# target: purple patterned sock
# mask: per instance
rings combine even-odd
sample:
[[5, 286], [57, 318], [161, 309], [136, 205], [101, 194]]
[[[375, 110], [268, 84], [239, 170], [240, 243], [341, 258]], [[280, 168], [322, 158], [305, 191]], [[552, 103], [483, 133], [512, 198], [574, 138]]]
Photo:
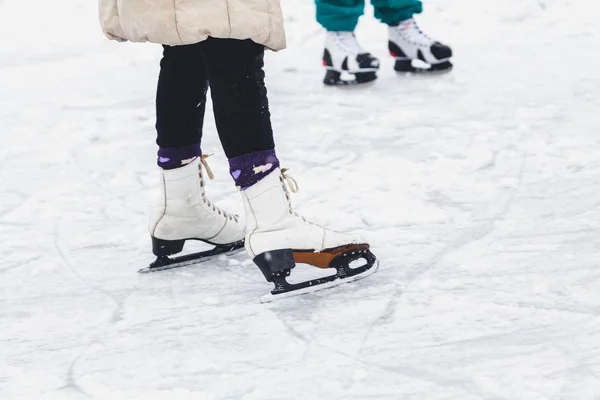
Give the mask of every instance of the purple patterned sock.
[[237, 186], [244, 190], [248, 188], [256, 183], [266, 176], [276, 168], [280, 166], [279, 160], [278, 160], [274, 149], [267, 150], [250, 153], [230, 159], [229, 161], [230, 167], [230, 174], [234, 179]]
[[193, 145], [181, 147], [159, 147], [158, 154], [157, 165], [162, 168], [168, 170], [182, 167], [190, 163], [197, 157], [201, 156], [200, 144], [198, 143]]

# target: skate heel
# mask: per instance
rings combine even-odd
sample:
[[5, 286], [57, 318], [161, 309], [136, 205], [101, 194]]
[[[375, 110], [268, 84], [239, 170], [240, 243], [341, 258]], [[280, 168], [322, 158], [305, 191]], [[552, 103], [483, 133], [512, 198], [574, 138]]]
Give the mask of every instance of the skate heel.
[[326, 73], [323, 83], [326, 85], [331, 86], [339, 85], [339, 82], [341, 82], [341, 72], [333, 70], [327, 70]]
[[185, 241], [184, 239], [180, 240], [165, 240], [156, 238], [152, 236], [152, 246], [153, 254], [159, 257], [163, 256], [167, 256], [181, 252], [183, 249]]
[[412, 64], [412, 60], [408, 59], [397, 59], [394, 67], [395, 71], [400, 72], [416, 72], [416, 68], [414, 68]]
[[269, 251], [259, 254], [253, 259], [254, 263], [258, 266], [268, 282], [273, 282], [274, 277], [283, 276], [289, 276], [291, 271], [296, 265], [294, 258], [294, 255], [291, 249]]

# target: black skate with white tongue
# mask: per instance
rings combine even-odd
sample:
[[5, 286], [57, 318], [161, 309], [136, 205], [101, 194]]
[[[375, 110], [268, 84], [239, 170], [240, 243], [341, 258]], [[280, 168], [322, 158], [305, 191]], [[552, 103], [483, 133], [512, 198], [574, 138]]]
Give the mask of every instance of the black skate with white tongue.
[[454, 56], [450, 47], [432, 39], [421, 30], [414, 19], [410, 19], [397, 26], [389, 26], [389, 39], [388, 46], [390, 54], [396, 59], [394, 69], [398, 72], [425, 74], [437, 74], [449, 72], [454, 68], [450, 60]]
[[323, 83], [329, 86], [351, 86], [365, 84], [373, 81], [377, 79], [377, 72], [379, 68], [379, 60], [366, 51], [359, 45], [353, 32], [327, 32], [326, 42], [323, 57], [323, 65], [327, 71]]

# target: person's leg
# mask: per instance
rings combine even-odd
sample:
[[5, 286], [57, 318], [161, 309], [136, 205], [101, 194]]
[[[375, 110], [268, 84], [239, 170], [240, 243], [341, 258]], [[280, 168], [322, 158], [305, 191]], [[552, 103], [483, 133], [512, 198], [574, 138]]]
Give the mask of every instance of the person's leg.
[[357, 25], [359, 18], [364, 14], [364, 0], [315, 0], [316, 10], [316, 16], [317, 22], [323, 26], [327, 31], [336, 32], [353, 32]]
[[[210, 38], [201, 44], [205, 60], [211, 89], [216, 125], [223, 148], [233, 168], [238, 164], [240, 168], [231, 170], [233, 178], [245, 188], [255, 183], [263, 177], [264, 173], [255, 173], [254, 166], [267, 165], [277, 168], [280, 164], [276, 156], [266, 87], [264, 80], [264, 47], [250, 40], [218, 39]], [[244, 168], [251, 164], [253, 168]]]
[[396, 26], [401, 22], [412, 18], [414, 15], [422, 12], [422, 2], [419, 0], [371, 0], [372, 6], [373, 4], [375, 18], [379, 19], [381, 22], [390, 26]]
[[[336, 279], [358, 278], [374, 271], [375, 258], [369, 251], [369, 245], [353, 237], [335, 232], [311, 223], [292, 210], [290, 191], [297, 191], [297, 185], [280, 166], [275, 150], [263, 70], [264, 47], [248, 40], [218, 39], [208, 38], [201, 46], [209, 79], [219, 135], [230, 164], [230, 172], [236, 184], [241, 190], [246, 212], [246, 229], [245, 248], [268, 281], [275, 282], [277, 294], [302, 289], [312, 289]], [[338, 269], [338, 274], [324, 280], [314, 280], [299, 286], [290, 286], [285, 279], [297, 262], [308, 264], [322, 268], [332, 267]], [[351, 269], [348, 263], [358, 259], [366, 259], [364, 267]]]
[[201, 51], [198, 45], [186, 46], [163, 46], [163, 57], [160, 63], [160, 71], [156, 99], [156, 119], [157, 143], [159, 147], [158, 158], [158, 165], [165, 169], [170, 169], [182, 166], [182, 161], [201, 155], [200, 146], [204, 119], [208, 82]]
[[211, 89], [214, 113], [217, 128], [222, 145], [227, 157], [231, 159], [248, 153], [273, 150], [275, 146], [273, 138], [267, 94], [264, 80], [265, 76], [263, 69], [264, 46], [258, 44], [250, 40], [219, 39], [210, 38], [201, 43]]
[[[145, 271], [170, 268], [203, 258], [241, 248], [243, 247], [244, 227], [237, 217], [218, 208], [207, 199], [205, 191], [205, 181], [201, 165], [202, 152], [200, 147], [208, 86], [207, 77], [201, 50], [198, 45], [164, 47], [156, 98], [156, 125], [160, 179], [158, 200], [149, 218], [149, 230], [152, 240], [153, 253], [159, 258]], [[172, 259], [167, 256], [182, 252], [186, 240], [198, 240], [217, 246], [209, 253], [200, 253]]]

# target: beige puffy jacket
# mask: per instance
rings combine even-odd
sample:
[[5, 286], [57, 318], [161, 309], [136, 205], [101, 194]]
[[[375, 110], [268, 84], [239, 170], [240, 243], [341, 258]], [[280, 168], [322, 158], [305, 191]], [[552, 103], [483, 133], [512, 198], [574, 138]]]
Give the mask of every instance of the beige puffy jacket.
[[101, 26], [106, 36], [114, 40], [138, 42], [150, 42], [168, 45], [194, 44], [204, 40], [209, 36], [217, 38], [251, 39], [275, 51], [285, 48], [285, 36], [282, 13], [279, 0], [99, 0], [99, 10]]

